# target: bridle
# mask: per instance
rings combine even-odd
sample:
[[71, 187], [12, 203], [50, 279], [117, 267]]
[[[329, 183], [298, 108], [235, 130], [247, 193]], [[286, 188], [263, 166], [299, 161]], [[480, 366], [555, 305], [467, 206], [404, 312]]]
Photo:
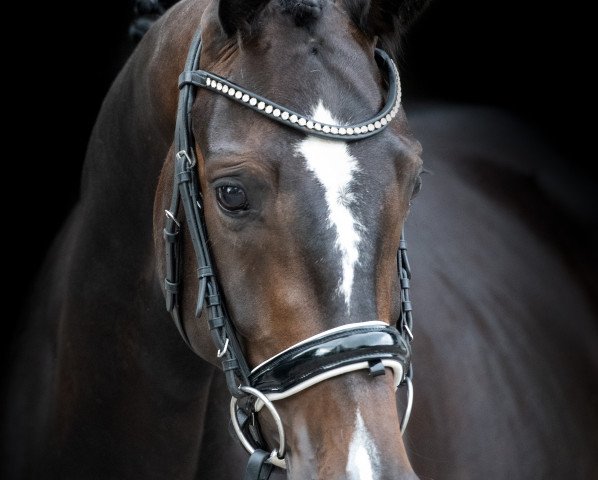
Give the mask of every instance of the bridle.
[[[328, 330], [298, 343], [251, 369], [247, 361], [224, 302], [214, 270], [203, 213], [203, 203], [197, 169], [190, 115], [197, 87], [218, 93], [288, 127], [331, 140], [356, 141], [380, 133], [398, 113], [400, 102], [400, 86], [396, 66], [386, 53], [377, 48], [376, 57], [386, 71], [388, 84], [388, 98], [382, 110], [368, 121], [352, 125], [330, 125], [322, 123], [277, 104], [215, 74], [198, 69], [201, 51], [201, 31], [197, 31], [191, 44], [184, 70], [179, 79], [180, 91], [175, 130], [174, 185], [170, 208], [166, 212], [166, 223], [164, 227], [166, 276], [164, 284], [166, 305], [183, 340], [197, 354], [189, 339], [181, 316], [180, 299], [183, 260], [181, 248], [182, 222], [177, 215], [181, 204], [196, 259], [199, 284], [195, 314], [198, 318], [206, 307], [210, 333], [217, 350], [232, 398], [230, 406], [232, 425], [242, 444], [251, 455], [245, 479], [267, 479], [275, 465], [284, 469], [285, 439], [281, 420], [272, 402], [295, 394], [324, 380], [356, 370], [367, 369], [372, 376], [384, 375], [387, 367], [393, 371], [396, 386], [408, 385], [407, 408], [401, 424], [401, 433], [406, 429], [412, 406], [412, 368], [411, 364], [412, 314], [409, 293], [410, 270], [403, 234], [397, 255], [401, 300], [401, 311], [396, 328], [381, 321], [352, 323]], [[279, 448], [269, 451], [260, 432], [256, 414], [264, 405], [269, 410], [278, 428]]]

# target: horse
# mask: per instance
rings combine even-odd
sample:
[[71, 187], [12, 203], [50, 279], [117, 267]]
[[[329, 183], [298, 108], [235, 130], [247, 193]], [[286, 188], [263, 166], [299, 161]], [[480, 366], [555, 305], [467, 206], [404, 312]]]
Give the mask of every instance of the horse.
[[[304, 128], [308, 122], [346, 127], [375, 116], [391, 89], [376, 47], [400, 59], [399, 38], [425, 6], [424, 1], [232, 0], [185, 0], [166, 12], [149, 30], [113, 84], [93, 129], [84, 166], [80, 200], [51, 250], [38, 282], [12, 377], [4, 433], [7, 478], [241, 478], [248, 454], [227, 432], [229, 413], [238, 432], [244, 398], [235, 375], [223, 375], [221, 360], [234, 352], [254, 371], [289, 352], [305, 354], [306, 339], [334, 353], [328, 332], [361, 332], [395, 341], [390, 327], [405, 314], [404, 264], [402, 230], [411, 209], [407, 231], [414, 272], [411, 287], [419, 317], [413, 329], [416, 396], [409, 428], [401, 435], [407, 402], [394, 392], [409, 365], [372, 365], [328, 378], [284, 399], [256, 393], [264, 409], [250, 403], [250, 432], [239, 435], [251, 447], [262, 441], [276, 453], [258, 458], [261, 477], [375, 480], [419, 478], [590, 478], [595, 475], [597, 372], [595, 305], [574, 272], [546, 239], [488, 187], [501, 171], [519, 171], [501, 159], [525, 159], [526, 148], [484, 143], [487, 133], [463, 139], [463, 132], [478, 131], [480, 123], [450, 114], [417, 115], [410, 130], [403, 109], [394, 109], [391, 120], [358, 138], [323, 138]], [[295, 123], [283, 124], [256, 101], [253, 109], [232, 100], [242, 86], [299, 113]], [[191, 104], [179, 109], [179, 87], [191, 92], [194, 75], [179, 77], [200, 31], [200, 68], [207, 73]], [[173, 174], [196, 178], [200, 190], [184, 208], [171, 208], [179, 193]], [[215, 348], [210, 328], [220, 329], [229, 316], [235, 329]], [[413, 130], [426, 146], [426, 194], [413, 199], [421, 184], [422, 152]], [[215, 263], [197, 268], [196, 244], [207, 248]], [[203, 244], [189, 228], [194, 214], [206, 225]], [[502, 138], [521, 138], [520, 130], [504, 128]], [[175, 234], [183, 236], [176, 250], [169, 241]], [[177, 147], [192, 138], [185, 156]], [[190, 129], [174, 136], [181, 123]]]

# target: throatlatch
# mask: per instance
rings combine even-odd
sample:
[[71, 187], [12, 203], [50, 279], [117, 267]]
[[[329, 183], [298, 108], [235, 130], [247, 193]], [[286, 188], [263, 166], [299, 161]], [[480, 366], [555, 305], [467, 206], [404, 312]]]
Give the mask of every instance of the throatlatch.
[[[356, 141], [382, 132], [396, 116], [400, 107], [400, 88], [398, 72], [394, 63], [385, 52], [376, 49], [376, 56], [387, 78], [389, 93], [383, 109], [372, 119], [352, 125], [327, 125], [277, 104], [215, 74], [198, 69], [201, 51], [201, 32], [197, 31], [193, 40], [181, 78], [174, 144], [174, 187], [170, 206], [167, 211], [164, 231], [166, 264], [165, 293], [167, 307], [184, 342], [195, 351], [186, 331], [182, 316], [180, 300], [183, 260], [181, 248], [183, 221], [187, 226], [196, 260], [199, 283], [195, 317], [207, 310], [207, 323], [231, 393], [231, 417], [234, 430], [250, 457], [245, 480], [261, 480], [269, 478], [273, 466], [285, 468], [284, 456], [285, 450], [284, 432], [280, 418], [272, 402], [292, 395], [326, 379], [360, 369], [366, 369], [374, 376], [383, 375], [388, 367], [394, 372], [396, 386], [408, 384], [408, 405], [401, 424], [401, 432], [405, 430], [410, 415], [412, 400], [411, 342], [413, 338], [412, 310], [409, 294], [410, 269], [403, 234], [397, 255], [397, 266], [401, 293], [401, 313], [396, 328], [380, 321], [359, 322], [328, 330], [296, 344], [251, 370], [242, 349], [233, 323], [228, 315], [214, 270], [207, 237], [190, 114], [194, 103], [196, 87], [216, 92], [288, 127], [331, 140]], [[257, 413], [264, 405], [268, 408], [279, 430], [279, 448], [269, 449], [260, 432]], [[179, 212], [182, 203], [184, 218]]]

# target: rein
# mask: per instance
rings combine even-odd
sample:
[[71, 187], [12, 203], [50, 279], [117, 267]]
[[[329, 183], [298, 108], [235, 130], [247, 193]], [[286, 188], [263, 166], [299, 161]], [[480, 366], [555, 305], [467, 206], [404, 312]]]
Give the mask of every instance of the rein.
[[[250, 456], [245, 478], [249, 480], [268, 479], [274, 466], [285, 468], [285, 438], [281, 420], [272, 402], [288, 397], [327, 379], [353, 371], [367, 368], [372, 376], [384, 375], [387, 367], [393, 371], [396, 386], [408, 385], [408, 405], [401, 424], [401, 433], [405, 430], [410, 415], [412, 403], [411, 365], [412, 317], [409, 295], [410, 270], [403, 234], [401, 238], [397, 258], [401, 295], [401, 313], [396, 328], [380, 321], [352, 323], [328, 330], [298, 343], [250, 370], [233, 323], [228, 314], [214, 270], [203, 213], [203, 203], [198, 175], [190, 115], [195, 97], [195, 88], [203, 88], [222, 95], [288, 127], [331, 140], [356, 141], [380, 133], [398, 113], [401, 95], [398, 72], [394, 63], [386, 53], [377, 48], [376, 55], [387, 76], [389, 93], [383, 108], [374, 118], [352, 125], [331, 125], [322, 123], [277, 104], [215, 74], [199, 69], [201, 49], [201, 30], [194, 36], [179, 84], [180, 90], [174, 144], [174, 187], [164, 229], [166, 274], [164, 284], [166, 305], [183, 340], [197, 354], [189, 339], [182, 318], [180, 293], [182, 285], [182, 219], [178, 216], [181, 204], [196, 260], [199, 283], [195, 316], [199, 317], [206, 307], [210, 333], [222, 365], [228, 388], [232, 396], [230, 407], [233, 429]], [[264, 406], [269, 410], [278, 428], [279, 448], [270, 451], [260, 432], [257, 414]]]

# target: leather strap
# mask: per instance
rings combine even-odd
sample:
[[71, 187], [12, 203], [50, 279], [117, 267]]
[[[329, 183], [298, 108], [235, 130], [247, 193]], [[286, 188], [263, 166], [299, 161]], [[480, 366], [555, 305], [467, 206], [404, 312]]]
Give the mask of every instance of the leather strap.
[[273, 470], [274, 466], [266, 462], [270, 456], [270, 453], [260, 449], [256, 449], [250, 457], [247, 466], [244, 480], [267, 480], [270, 476]]
[[[195, 316], [200, 316], [206, 304], [208, 313], [208, 323], [213, 341], [220, 354], [229, 389], [234, 396], [239, 397], [245, 395], [238, 389], [238, 385], [247, 385], [250, 372], [234, 328], [226, 312], [215, 275], [210, 251], [208, 245], [202, 209], [202, 199], [197, 175], [196, 160], [190, 113], [193, 105], [194, 95], [192, 85], [181, 85], [176, 122], [174, 149], [174, 187], [164, 231], [166, 258], [166, 274], [165, 283], [166, 305], [182, 338], [189, 347], [198, 354], [188, 337], [180, 310], [180, 298], [182, 262], [181, 244], [182, 240], [180, 232], [183, 220], [179, 215], [180, 204], [183, 206], [184, 218], [191, 241], [198, 271], [198, 289]], [[201, 51], [201, 31], [195, 33], [185, 66], [185, 71], [193, 70], [198, 63]]]
[[[413, 327], [412, 306], [409, 294], [411, 275], [411, 271], [407, 253], [407, 243], [405, 239], [404, 228], [401, 234], [399, 249], [397, 253], [397, 270], [399, 275], [401, 302], [401, 309], [399, 318], [397, 322], [397, 327], [410, 345], [413, 340]], [[406, 373], [406, 377], [413, 380], [413, 367], [410, 360]]]

